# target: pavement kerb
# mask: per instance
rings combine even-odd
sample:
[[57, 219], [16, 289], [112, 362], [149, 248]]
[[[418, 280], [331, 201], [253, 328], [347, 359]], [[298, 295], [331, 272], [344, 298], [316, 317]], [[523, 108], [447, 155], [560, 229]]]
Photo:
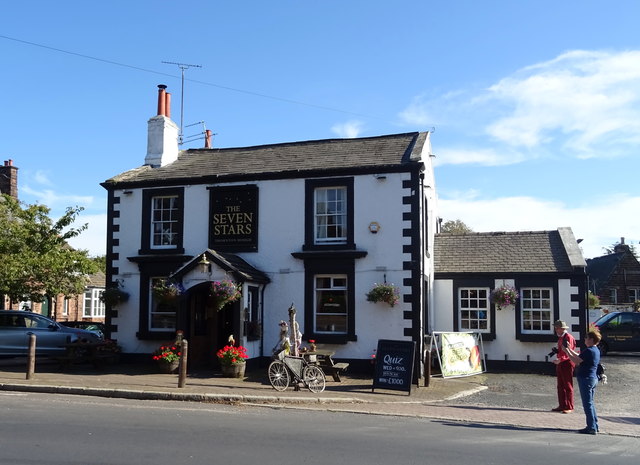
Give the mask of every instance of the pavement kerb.
[[75, 395], [81, 395], [101, 397], [146, 400], [184, 401], [234, 404], [238, 403], [269, 404], [275, 403], [298, 404], [330, 403], [334, 404], [351, 403], [367, 403], [372, 402], [352, 397], [302, 397], [280, 396], [246, 395], [242, 395], [207, 393], [190, 393], [121, 389], [103, 389], [99, 388], [24, 384], [15, 384], [1, 383], [0, 391], [33, 392]]

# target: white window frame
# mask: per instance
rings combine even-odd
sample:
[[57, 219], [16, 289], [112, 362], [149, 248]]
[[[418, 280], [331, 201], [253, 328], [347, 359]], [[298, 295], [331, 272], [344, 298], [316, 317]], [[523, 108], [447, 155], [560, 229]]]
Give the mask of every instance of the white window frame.
[[[150, 248], [155, 249], [170, 249], [177, 248], [180, 222], [180, 210], [178, 207], [179, 195], [164, 195], [162, 196], [155, 196], [151, 197], [150, 240]], [[170, 200], [170, 204], [168, 208], [161, 204], [166, 200]], [[157, 212], [161, 217], [155, 220]], [[160, 201], [160, 205], [156, 204]], [[157, 227], [160, 230], [156, 231]], [[158, 243], [155, 242], [158, 238]]]
[[[491, 333], [490, 292], [490, 287], [460, 287], [458, 290], [458, 325], [460, 331], [472, 331], [484, 333]], [[482, 322], [486, 322], [486, 327], [482, 328]], [[471, 318], [473, 313], [475, 313], [475, 317]]]
[[83, 318], [88, 318], [105, 317], [105, 304], [100, 300], [100, 296], [104, 290], [103, 288], [89, 288], [85, 290], [83, 297]]
[[65, 297], [63, 300], [63, 307], [62, 312], [63, 316], [68, 316], [69, 314], [69, 298]]
[[[319, 274], [314, 276], [314, 315], [313, 319], [314, 327], [314, 333], [320, 334], [345, 335], [349, 333], [349, 319], [348, 296], [348, 276], [345, 274]], [[318, 306], [320, 299], [318, 294], [324, 291], [341, 291], [344, 295], [344, 301], [345, 311], [333, 313], [327, 312], [318, 313]], [[320, 329], [318, 323], [319, 316], [323, 316], [344, 318], [344, 331], [327, 329], [327, 327]], [[318, 279], [326, 279], [330, 279], [330, 283], [329, 287], [318, 287]], [[343, 281], [345, 285], [340, 285], [337, 281]]]
[[[554, 300], [554, 293], [553, 288], [547, 287], [524, 287], [520, 289], [520, 300], [519, 304], [521, 315], [521, 334], [550, 334], [553, 330]], [[530, 326], [534, 326], [535, 321], [539, 323], [540, 328], [536, 329], [529, 327], [525, 328], [525, 325]], [[526, 312], [531, 312], [531, 318], [525, 318]], [[543, 318], [545, 314], [548, 314], [548, 319]]]
[[613, 288], [611, 289], [610, 290], [610, 303], [612, 304], [616, 304], [618, 303], [617, 294], [617, 289]]
[[631, 303], [635, 302], [636, 300], [640, 300], [640, 289], [634, 288], [630, 288], [632, 289], [628, 289], [629, 297]]
[[[152, 277], [149, 281], [149, 301], [150, 305], [149, 309], [148, 328], [149, 332], [159, 332], [176, 331], [177, 311], [178, 311], [177, 304], [170, 306], [167, 303], [163, 308], [159, 308], [159, 304], [153, 294], [153, 285], [160, 280], [165, 281], [169, 278], [158, 276], [156, 277]], [[154, 320], [154, 316], [159, 316], [159, 318], [168, 318], [168, 321], [173, 320], [173, 326], [169, 325], [165, 325], [156, 327], [153, 326]]]
[[[316, 244], [346, 244], [348, 239], [348, 233], [347, 229], [348, 221], [348, 191], [346, 186], [324, 186], [315, 188], [314, 193], [314, 240]], [[328, 200], [329, 193], [334, 192], [334, 199]], [[325, 208], [318, 208], [323, 205]]]

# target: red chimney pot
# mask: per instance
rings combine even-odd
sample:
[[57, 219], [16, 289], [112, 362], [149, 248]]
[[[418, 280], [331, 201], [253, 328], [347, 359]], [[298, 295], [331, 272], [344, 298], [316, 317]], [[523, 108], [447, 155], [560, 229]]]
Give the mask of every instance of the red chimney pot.
[[158, 109], [157, 114], [160, 115], [166, 116], [166, 93], [165, 89], [168, 87], [165, 85], [162, 84], [158, 85]]

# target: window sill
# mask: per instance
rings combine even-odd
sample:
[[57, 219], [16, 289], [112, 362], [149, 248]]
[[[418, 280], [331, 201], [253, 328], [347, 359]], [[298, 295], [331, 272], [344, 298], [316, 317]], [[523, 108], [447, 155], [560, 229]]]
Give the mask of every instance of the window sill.
[[316, 250], [290, 253], [294, 258], [303, 259], [317, 259], [334, 258], [356, 259], [366, 257], [367, 251], [351, 249], [353, 250], [351, 250], [321, 249], [323, 250]]
[[555, 334], [523, 334], [521, 333], [517, 335], [517, 339], [522, 342], [550, 342], [552, 343], [557, 342], [558, 338]]
[[176, 330], [170, 330], [168, 331], [141, 331], [136, 333], [136, 337], [141, 340], [158, 340], [165, 341], [171, 340], [175, 338]]
[[317, 334], [313, 333], [315, 334], [310, 334], [305, 337], [306, 340], [312, 339], [316, 341], [316, 344], [346, 344], [352, 341], [357, 341], [357, 335], [351, 334], [329, 334], [323, 333]]

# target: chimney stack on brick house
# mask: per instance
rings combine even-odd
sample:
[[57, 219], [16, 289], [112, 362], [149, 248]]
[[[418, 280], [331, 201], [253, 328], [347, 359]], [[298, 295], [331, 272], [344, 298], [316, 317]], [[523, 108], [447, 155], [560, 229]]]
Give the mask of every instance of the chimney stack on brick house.
[[630, 252], [630, 248], [629, 245], [625, 244], [625, 238], [621, 237], [620, 243], [615, 245], [614, 248], [614, 253], [617, 253]]
[[0, 193], [9, 195], [17, 200], [18, 196], [17, 175], [18, 168], [13, 165], [13, 161], [10, 159], [4, 161], [4, 166], [0, 166]]
[[171, 94], [166, 92], [166, 85], [158, 85], [158, 107], [157, 115], [148, 120], [148, 139], [147, 152], [144, 164], [154, 167], [164, 166], [177, 160], [179, 151], [178, 144], [179, 128], [170, 118], [170, 112]]

